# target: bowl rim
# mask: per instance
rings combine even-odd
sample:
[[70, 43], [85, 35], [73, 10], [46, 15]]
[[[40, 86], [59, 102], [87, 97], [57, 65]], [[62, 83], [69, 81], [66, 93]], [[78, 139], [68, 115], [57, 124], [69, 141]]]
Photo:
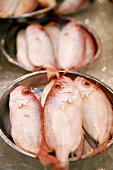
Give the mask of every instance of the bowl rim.
[[[54, 0], [53, 4], [50, 6], [48, 6], [46, 7], [32, 12], [19, 15], [13, 16], [4, 17], [0, 17], [0, 19], [5, 20], [10, 20], [11, 18], [11, 20], [15, 19], [19, 19], [32, 17], [40, 14], [43, 14], [50, 11], [50, 10], [54, 10], [55, 7], [56, 9], [57, 3], [60, 3], [56, 1], [58, 0]], [[61, 2], [64, 0], [60, 0]]]
[[[31, 78], [30, 77], [42, 74], [46, 74], [48, 72], [45, 70], [41, 71], [38, 71], [26, 74], [12, 81], [12, 83], [8, 84], [8, 85], [0, 94], [0, 101], [2, 98], [2, 96], [16, 84], [27, 78]], [[37, 156], [31, 153], [28, 153], [28, 152], [21, 149], [14, 144], [5, 134], [2, 130], [0, 126], [0, 136], [4, 141], [5, 142], [12, 148], [19, 152], [20, 153], [25, 154], [23, 155], [29, 156], [33, 158], [34, 158]], [[87, 74], [85, 74], [78, 72], [72, 71], [68, 71], [69, 74], [73, 74], [73, 75], [85, 77], [86, 79], [90, 79], [95, 82], [101, 85], [106, 89], [113, 95], [113, 89], [112, 89], [104, 83], [102, 82], [98, 79], [94, 77]], [[87, 154], [82, 155], [81, 160], [85, 159], [90, 157], [90, 152]], [[113, 137], [109, 142], [107, 148], [109, 148], [113, 143]], [[78, 161], [78, 158], [74, 157], [75, 158], [69, 158], [69, 161]], [[58, 71], [61, 73], [65, 73], [65, 71]]]
[[[84, 66], [79, 68], [79, 69], [76, 70], [78, 70], [81, 68], [87, 67], [89, 65], [98, 58], [102, 51], [102, 46], [101, 41], [99, 37], [96, 32], [95, 32], [93, 28], [87, 24], [75, 19], [76, 18], [61, 16], [53, 16], [52, 20], [56, 19], [61, 21], [65, 20], [63, 21], [69, 22], [73, 20], [79, 25], [83, 27], [87, 31], [90, 33], [94, 40], [96, 45], [96, 52], [92, 60], [89, 64], [84, 65]], [[20, 64], [19, 63], [19, 62], [14, 59], [9, 55], [5, 47], [7, 32], [12, 29], [14, 25], [11, 25], [4, 35], [2, 37], [0, 42], [1, 46], [1, 50], [6, 59], [11, 63], [23, 69], [24, 70], [31, 72], [33, 72], [36, 70], [30, 70], [26, 68]], [[52, 21], [51, 20], [50, 18], [50, 21], [48, 17], [47, 19], [49, 20], [48, 22]], [[26, 23], [27, 25], [30, 23]]]

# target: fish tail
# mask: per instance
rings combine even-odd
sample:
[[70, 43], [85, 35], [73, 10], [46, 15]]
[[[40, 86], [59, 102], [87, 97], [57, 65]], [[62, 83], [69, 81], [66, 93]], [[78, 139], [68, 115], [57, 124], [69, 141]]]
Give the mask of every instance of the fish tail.
[[69, 170], [69, 162], [66, 163], [54, 164], [51, 169], [52, 170]]
[[47, 75], [48, 81], [51, 77], [56, 76], [58, 79], [60, 77], [58, 69], [54, 67], [51, 67], [47, 68]]

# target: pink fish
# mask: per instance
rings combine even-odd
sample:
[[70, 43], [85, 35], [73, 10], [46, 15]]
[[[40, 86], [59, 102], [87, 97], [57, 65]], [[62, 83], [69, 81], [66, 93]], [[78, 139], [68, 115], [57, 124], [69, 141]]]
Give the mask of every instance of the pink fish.
[[83, 126], [86, 131], [95, 141], [99, 142], [99, 146], [93, 151], [92, 155], [93, 155], [106, 149], [112, 132], [113, 113], [111, 104], [109, 100], [102, 90], [94, 84], [82, 77], [77, 77], [75, 80], [75, 82], [81, 93], [83, 101]]
[[84, 66], [87, 65], [93, 61], [96, 51], [96, 48], [95, 43], [93, 37], [89, 34], [91, 33], [87, 32], [88, 31], [83, 28], [84, 35], [85, 41], [85, 50], [84, 54], [85, 58], [82, 65]]
[[41, 96], [41, 102], [42, 108], [44, 105], [48, 94], [51, 89], [51, 88], [53, 85], [55, 81], [55, 79], [51, 81], [45, 86]]
[[46, 68], [47, 70], [47, 72], [48, 80], [51, 76], [56, 75], [58, 78], [59, 76], [59, 74], [56, 68], [55, 58], [53, 48], [52, 43], [50, 39], [48, 34], [44, 28], [44, 27], [37, 23], [32, 23], [34, 24], [30, 24], [26, 29], [27, 44], [28, 50], [28, 56], [29, 60], [35, 68], [36, 70], [40, 70], [42, 68]]
[[33, 65], [31, 64], [28, 58], [27, 45], [26, 38], [25, 29], [23, 29], [19, 31], [16, 38], [16, 42], [17, 54], [16, 53], [18, 63], [26, 69], [30, 71], [33, 71], [34, 69]]
[[[74, 82], [69, 78], [64, 76], [60, 78], [55, 80], [54, 84], [51, 89], [46, 99], [46, 101], [44, 107], [44, 133], [46, 142], [48, 146], [51, 150], [55, 151], [56, 155], [56, 156], [60, 162], [60, 167], [66, 169], [68, 169], [68, 158], [70, 153], [76, 151], [82, 144], [82, 139], [83, 134], [82, 129], [82, 100], [81, 95], [77, 87]], [[78, 157], [81, 157], [81, 149], [77, 154]]]
[[27, 43], [28, 47], [28, 56], [31, 63], [36, 67], [44, 66], [46, 67], [48, 65], [55, 66], [55, 61], [52, 45], [51, 41], [47, 33], [44, 28], [44, 27], [39, 24], [35, 23], [31, 24], [26, 28]]
[[42, 122], [41, 118], [42, 114], [42, 108], [40, 103], [33, 93], [27, 88], [24, 86], [17, 86], [10, 94], [10, 98], [9, 102], [10, 110], [11, 130], [11, 134], [14, 141], [17, 146], [25, 151], [29, 152], [36, 155], [39, 150], [42, 143]]
[[16, 7], [18, 4], [18, 0], [0, 0], [0, 16], [1, 18], [12, 17], [14, 13], [14, 11]]
[[69, 14], [75, 12], [80, 9], [85, 5], [87, 0], [64, 0], [56, 11], [56, 14], [61, 15]]
[[81, 67], [85, 57], [84, 55], [85, 49], [85, 40], [83, 32], [81, 26], [77, 24], [75, 20], [73, 20], [71, 21], [65, 25], [61, 31], [59, 39], [59, 45], [57, 63], [58, 68], [67, 70], [72, 69], [77, 69]]
[[60, 31], [60, 25], [58, 23], [54, 22], [51, 22], [49, 23], [47, 25], [46, 24], [44, 28], [45, 28], [49, 35], [51, 39], [54, 51], [55, 59], [57, 62], [58, 50], [58, 42], [61, 29]]
[[11, 131], [11, 135], [13, 139], [15, 144], [21, 149], [25, 151], [33, 154], [40, 159], [41, 163], [45, 166], [51, 163], [54, 164], [52, 163], [57, 164], [55, 163], [59, 161], [56, 158], [48, 154], [47, 152], [50, 151], [47, 146], [44, 140], [43, 132], [42, 119], [42, 114], [43, 114], [41, 105], [39, 101], [35, 95], [31, 92], [31, 90], [24, 86], [19, 85], [21, 86], [16, 87], [10, 94], [9, 104], [10, 110]]
[[25, 1], [22, 0], [18, 0], [18, 4], [16, 8], [15, 9], [14, 14], [15, 16], [22, 15], [23, 14], [32, 12], [36, 10], [39, 4], [37, 0], [23, 0]]
[[56, 5], [56, 1], [54, 0], [37, 0], [39, 4], [42, 8], [46, 8], [49, 7], [47, 8], [54, 7]]

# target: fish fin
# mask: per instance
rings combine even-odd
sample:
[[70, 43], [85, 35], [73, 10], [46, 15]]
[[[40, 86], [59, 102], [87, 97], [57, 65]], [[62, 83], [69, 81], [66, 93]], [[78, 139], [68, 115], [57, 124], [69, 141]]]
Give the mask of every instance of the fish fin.
[[82, 155], [83, 149], [83, 147], [84, 135], [82, 135], [81, 140], [81, 141], [78, 148], [77, 147], [76, 153], [77, 159], [80, 159]]
[[50, 67], [48, 68], [47, 69], [47, 75], [48, 81], [51, 77], [56, 76], [58, 79], [60, 76], [58, 69], [54, 67]]
[[62, 163], [53, 165], [51, 169], [52, 170], [69, 170], [69, 162], [68, 162], [64, 164]]
[[99, 144], [97, 148], [93, 150], [91, 154], [90, 155], [91, 157], [103, 151], [106, 151], [109, 140], [107, 140], [101, 144]]
[[93, 149], [97, 148], [98, 146], [98, 142], [93, 139], [85, 130], [84, 128], [84, 136], [87, 141]]
[[43, 65], [39, 66], [34, 66], [34, 69], [37, 71], [41, 71], [39, 70], [43, 69]]
[[59, 160], [54, 156], [49, 154], [48, 152], [47, 154], [47, 151], [43, 149], [44, 150], [41, 149], [36, 156], [38, 159], [39, 157], [39, 159], [43, 166], [46, 166], [50, 164], [56, 165], [54, 164], [59, 164]]
[[67, 74], [69, 70], [70, 69], [65, 69], [62, 75], [62, 76], [66, 76], [64, 75]]

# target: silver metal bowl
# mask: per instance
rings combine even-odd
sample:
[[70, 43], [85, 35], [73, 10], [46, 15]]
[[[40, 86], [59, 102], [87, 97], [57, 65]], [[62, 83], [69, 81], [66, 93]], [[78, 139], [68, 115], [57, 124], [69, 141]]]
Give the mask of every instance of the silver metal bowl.
[[[7, 59], [9, 62], [15, 65], [20, 67], [25, 70], [29, 71], [33, 71], [31, 70], [29, 70], [24, 67], [18, 63], [16, 55], [17, 50], [16, 47], [16, 37], [19, 30], [20, 32], [20, 30], [25, 28], [30, 24], [28, 23], [20, 23], [22, 24], [17, 23], [13, 23], [9, 29], [7, 31], [1, 40], [1, 49], [3, 54]], [[76, 21], [76, 23], [77, 23], [87, 31], [92, 37], [94, 41], [95, 47], [96, 51], [94, 56], [92, 62], [98, 57], [99, 57], [99, 56], [101, 52], [101, 44], [100, 40], [98, 36], [92, 28], [86, 24], [79, 22], [81, 21]], [[66, 24], [72, 20], [74, 20], [73, 18], [69, 17], [64, 17], [50, 16], [52, 17], [47, 17], [40, 20], [37, 22], [41, 24], [41, 25], [45, 25], [49, 22], [54, 21], [60, 24], [62, 28], [63, 26], [64, 28], [65, 24]]]
[[2, 21], [5, 22], [3, 21], [10, 22], [19, 22], [19, 23], [32, 21], [33, 20], [35, 19], [40, 20], [40, 19], [45, 17], [50, 13], [59, 7], [59, 5], [64, 1], [62, 0], [54, 0], [54, 3], [49, 5], [49, 6], [46, 7], [41, 9], [36, 10], [33, 12], [27, 13], [17, 16], [11, 16], [4, 18], [0, 18], [1, 23]]
[[[15, 80], [1, 93], [0, 98], [0, 133], [3, 140], [10, 146], [17, 151], [23, 154], [31, 157], [35, 157], [35, 155], [29, 153], [24, 151], [16, 146], [13, 141], [11, 137], [11, 128], [9, 118], [9, 95], [12, 90], [18, 85], [25, 85], [25, 86], [33, 89], [37, 89], [42, 90], [44, 87], [48, 82], [46, 74], [46, 71], [38, 71], [40, 72], [35, 72], [27, 74]], [[66, 75], [67, 76], [74, 80], [77, 76], [81, 76], [88, 79], [90, 81], [97, 85], [106, 95], [109, 99], [112, 105], [113, 103], [113, 91], [107, 86], [98, 80], [93, 77], [83, 74], [76, 72], [69, 71]], [[82, 158], [80, 159], [84, 159], [89, 157], [90, 152], [89, 152], [86, 154], [82, 155]], [[70, 161], [74, 161], [78, 159], [73, 155], [73, 156], [69, 158]], [[113, 139], [111, 139], [108, 144], [108, 147], [112, 145], [110, 144], [113, 144]], [[60, 73], [61, 75], [65, 72], [61, 71]]]

